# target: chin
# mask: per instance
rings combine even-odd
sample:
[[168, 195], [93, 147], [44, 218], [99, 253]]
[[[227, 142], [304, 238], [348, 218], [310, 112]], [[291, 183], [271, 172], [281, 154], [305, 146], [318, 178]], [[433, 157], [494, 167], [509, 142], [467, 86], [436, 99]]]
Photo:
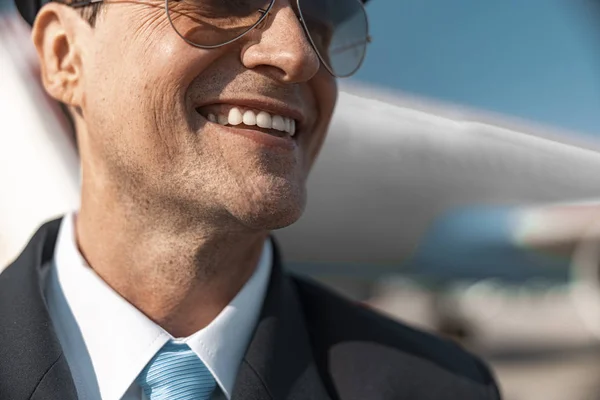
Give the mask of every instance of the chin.
[[226, 193], [222, 203], [233, 218], [248, 229], [255, 230], [268, 231], [286, 227], [296, 222], [303, 214], [306, 204], [307, 195], [305, 174], [296, 171], [292, 173], [268, 174], [263, 173], [252, 176], [246, 176], [243, 184], [234, 186]]
[[253, 230], [269, 231], [283, 228], [293, 224], [302, 216], [306, 203], [306, 194], [304, 189], [300, 192], [266, 196], [261, 199], [254, 199], [254, 201], [245, 201], [238, 204], [230, 210], [231, 215], [243, 225]]

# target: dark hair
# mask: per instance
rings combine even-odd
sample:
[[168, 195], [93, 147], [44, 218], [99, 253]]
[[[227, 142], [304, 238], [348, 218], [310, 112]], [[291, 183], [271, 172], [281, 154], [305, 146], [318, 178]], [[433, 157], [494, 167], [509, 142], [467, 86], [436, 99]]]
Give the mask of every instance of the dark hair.
[[98, 16], [101, 11], [103, 4], [102, 2], [97, 2], [81, 8], [79, 10], [81, 16], [88, 21], [88, 22], [92, 27], [95, 26], [96, 21]]

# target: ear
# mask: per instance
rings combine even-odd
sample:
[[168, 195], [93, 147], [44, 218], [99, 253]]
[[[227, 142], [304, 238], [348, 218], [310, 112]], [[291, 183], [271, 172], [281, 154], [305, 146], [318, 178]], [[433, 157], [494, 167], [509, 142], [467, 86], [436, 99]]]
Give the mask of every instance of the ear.
[[[86, 24], [75, 10], [66, 5], [55, 2], [50, 2], [43, 7], [38, 14], [32, 30], [32, 38], [37, 51], [40, 63], [42, 82], [47, 92], [55, 99], [69, 106], [80, 107], [82, 99], [82, 58], [80, 42], [83, 38], [79, 38], [74, 34], [91, 27]], [[80, 33], [85, 36], [85, 32]]]

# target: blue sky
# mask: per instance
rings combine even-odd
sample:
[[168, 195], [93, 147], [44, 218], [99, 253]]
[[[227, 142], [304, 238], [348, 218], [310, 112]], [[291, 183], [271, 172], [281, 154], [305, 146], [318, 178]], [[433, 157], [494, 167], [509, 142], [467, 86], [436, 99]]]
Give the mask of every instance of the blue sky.
[[600, 0], [373, 0], [368, 7], [374, 41], [369, 48], [369, 53], [362, 70], [352, 79], [398, 89], [406, 92], [512, 115], [585, 133], [600, 135]]

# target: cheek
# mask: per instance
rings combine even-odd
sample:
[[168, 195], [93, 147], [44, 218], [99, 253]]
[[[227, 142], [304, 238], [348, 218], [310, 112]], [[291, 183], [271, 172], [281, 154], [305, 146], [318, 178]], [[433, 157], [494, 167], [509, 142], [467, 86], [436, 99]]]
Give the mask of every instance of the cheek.
[[319, 113], [317, 123], [313, 134], [308, 137], [306, 146], [307, 150], [308, 165], [312, 167], [319, 153], [325, 139], [333, 114], [337, 100], [337, 82], [331, 75], [322, 69], [318, 75], [313, 78], [310, 87], [316, 102], [318, 113]]
[[321, 71], [318, 78], [317, 89], [319, 101], [319, 107], [330, 119], [333, 111], [337, 102], [338, 90], [337, 80], [333, 77], [327, 72]]
[[122, 152], [134, 157], [130, 162], [154, 164], [159, 168], [164, 168], [166, 163], [172, 163], [181, 152], [190, 136], [188, 119], [190, 115], [185, 99], [187, 89], [195, 77], [212, 62], [214, 56], [204, 51], [189, 46], [175, 34], [168, 31], [161, 35], [151, 35], [154, 39], [150, 41], [136, 36], [131, 38], [124, 32], [125, 39], [121, 42], [99, 46], [88, 73], [94, 78], [87, 81], [85, 89], [87, 122], [92, 125], [89, 132], [101, 131], [111, 146], [119, 146]]

